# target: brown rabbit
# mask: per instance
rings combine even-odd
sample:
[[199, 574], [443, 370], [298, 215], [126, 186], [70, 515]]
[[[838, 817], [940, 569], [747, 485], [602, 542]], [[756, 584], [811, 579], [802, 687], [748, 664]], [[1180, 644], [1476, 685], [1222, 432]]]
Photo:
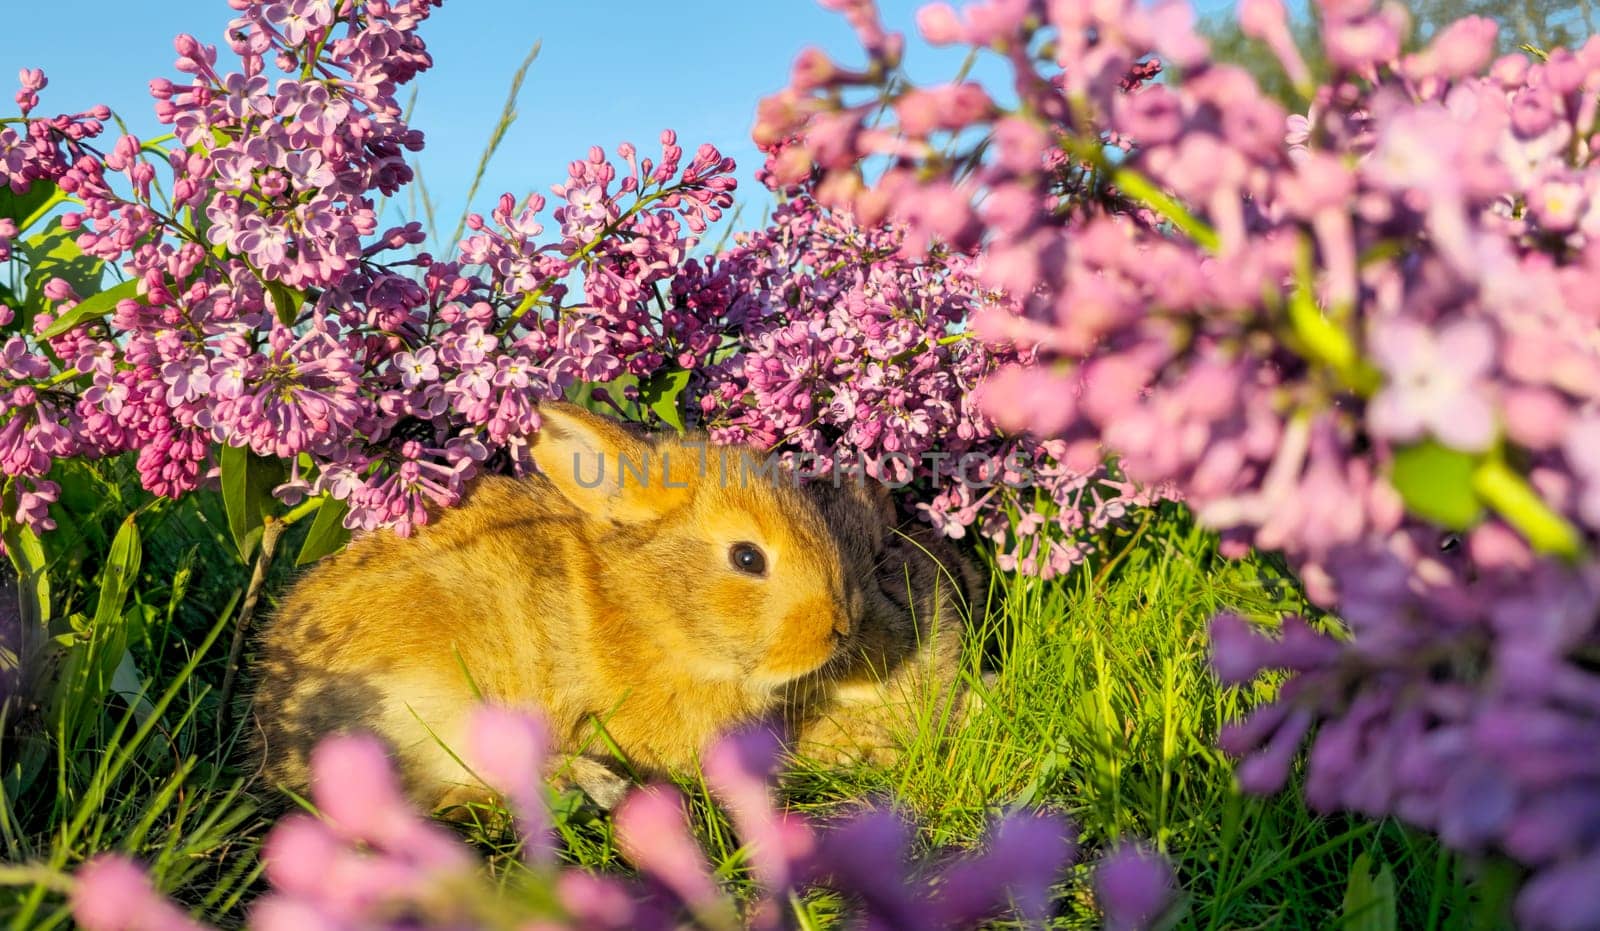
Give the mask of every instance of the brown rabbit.
[[808, 486], [844, 557], [846, 574], [866, 593], [863, 617], [833, 663], [793, 687], [785, 710], [799, 756], [829, 765], [851, 762], [887, 763], [893, 759], [908, 738], [924, 727], [948, 728], [958, 722], [969, 702], [961, 676], [964, 635], [972, 618], [981, 618], [988, 592], [987, 576], [979, 563], [929, 526], [916, 521], [901, 522], [886, 488], [880, 484], [816, 482]]
[[[478, 699], [544, 715], [562, 752], [574, 753], [593, 738], [596, 718], [635, 768], [652, 773], [691, 767], [717, 732], [774, 711], [787, 687], [834, 658], [862, 611], [862, 592], [844, 571], [837, 544], [808, 495], [787, 481], [747, 471], [740, 457], [762, 455], [744, 447], [707, 447], [696, 438], [640, 437], [618, 423], [568, 404], [546, 403], [531, 455], [543, 474], [523, 479], [487, 477], [475, 482], [459, 506], [444, 511], [409, 539], [383, 531], [361, 537], [305, 575], [288, 593], [266, 635], [256, 710], [267, 776], [290, 789], [306, 784], [308, 751], [324, 734], [355, 729], [374, 731], [393, 745], [415, 799], [435, 807], [481, 800], [485, 793], [444, 748], [462, 746], [463, 717]], [[597, 800], [607, 804], [606, 770], [589, 760], [576, 775], [598, 776]]]

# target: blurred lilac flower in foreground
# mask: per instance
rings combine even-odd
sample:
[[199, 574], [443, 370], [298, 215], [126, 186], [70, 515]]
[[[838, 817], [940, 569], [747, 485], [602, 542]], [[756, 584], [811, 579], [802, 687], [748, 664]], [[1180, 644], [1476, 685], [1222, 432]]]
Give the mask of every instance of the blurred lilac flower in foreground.
[[1152, 927], [1172, 903], [1175, 893], [1175, 881], [1172, 866], [1165, 858], [1138, 845], [1125, 843], [1117, 848], [1096, 867], [1094, 881], [1097, 900], [1104, 914], [1108, 931], [1138, 931]]
[[1372, 344], [1375, 360], [1389, 377], [1388, 385], [1373, 398], [1367, 417], [1374, 431], [1395, 440], [1414, 440], [1429, 432], [1447, 446], [1466, 451], [1486, 450], [1495, 437], [1494, 406], [1480, 383], [1490, 372], [1494, 359], [1494, 338], [1488, 325], [1478, 320], [1461, 320], [1435, 333], [1415, 321], [1401, 318], [1378, 323]]
[[128, 859], [113, 855], [94, 858], [77, 872], [77, 885], [72, 896], [73, 915], [80, 924], [95, 931], [186, 931], [203, 927], [188, 918], [178, 907], [157, 893], [145, 873]]
[[[524, 834], [526, 882], [494, 881], [464, 843], [410, 807], [380, 743], [367, 736], [334, 737], [312, 754], [312, 798], [322, 817], [292, 813], [271, 830], [262, 850], [269, 891], [251, 907], [249, 926], [266, 931], [309, 929], [582, 929], [773, 928], [785, 926], [784, 911], [810, 886], [827, 886], [851, 897], [861, 927], [881, 929], [962, 929], [1013, 912], [1034, 923], [1050, 917], [1053, 887], [1076, 854], [1074, 830], [1050, 814], [1014, 813], [997, 821], [983, 849], [939, 863], [916, 853], [911, 826], [890, 811], [866, 810], [824, 824], [780, 810], [770, 788], [781, 748], [773, 734], [761, 727], [726, 737], [707, 753], [703, 769], [715, 797], [726, 807], [747, 850], [758, 893], [743, 903], [723, 888], [696, 840], [681, 792], [669, 785], [637, 788], [615, 812], [617, 844], [640, 874], [638, 880], [553, 865], [553, 849], [544, 797], [545, 734], [543, 722], [502, 709], [483, 707], [470, 720], [466, 759], [479, 775], [497, 784]], [[99, 856], [79, 870], [72, 898], [73, 918], [88, 931], [196, 931], [203, 928], [157, 892], [145, 872], [124, 856]], [[1160, 860], [1142, 853], [1137, 863], [1112, 862], [1102, 897], [1108, 918], [1131, 930], [1159, 912], [1171, 890], [1171, 869]]]

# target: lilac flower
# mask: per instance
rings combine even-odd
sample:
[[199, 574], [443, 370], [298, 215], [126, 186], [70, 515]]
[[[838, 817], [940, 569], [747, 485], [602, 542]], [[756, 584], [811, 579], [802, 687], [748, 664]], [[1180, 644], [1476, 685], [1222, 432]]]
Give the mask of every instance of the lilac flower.
[[393, 364], [400, 375], [402, 384], [407, 388], [415, 388], [423, 384], [435, 381], [440, 377], [440, 369], [437, 363], [437, 353], [432, 347], [424, 346], [413, 352], [402, 353], [394, 358]]
[[546, 835], [547, 814], [542, 790], [545, 762], [549, 739], [543, 722], [521, 714], [491, 707], [477, 709], [468, 725], [468, 759], [474, 770], [504, 792], [518, 818], [518, 826], [526, 845], [525, 860], [546, 865], [555, 854]]
[[1568, 461], [1583, 483], [1583, 490], [1578, 512], [1590, 527], [1600, 529], [1600, 417], [1590, 416], [1572, 426], [1565, 436], [1563, 448]]
[[[256, 380], [237, 396], [219, 399], [210, 412], [214, 432], [220, 442], [245, 441], [259, 454], [290, 458], [308, 450], [329, 448], [341, 431], [348, 431], [362, 414], [357, 388], [355, 363], [327, 334], [313, 331], [296, 340], [285, 330], [277, 329], [269, 340], [274, 354], [254, 374]], [[231, 383], [232, 375], [225, 370], [224, 379]]]
[[1600, 899], [1592, 879], [1600, 865], [1600, 861], [1591, 856], [1555, 868], [1533, 879], [1517, 901], [1517, 918], [1528, 926], [1554, 929], [1558, 931], [1574, 931], [1600, 923]]
[[1415, 77], [1426, 77], [1453, 80], [1467, 78], [1482, 72], [1492, 59], [1498, 27], [1494, 20], [1480, 16], [1469, 16], [1443, 27], [1423, 51], [1407, 57], [1405, 63], [1408, 71]]
[[1403, 8], [1386, 6], [1372, 13], [1345, 18], [1330, 14], [1324, 28], [1328, 30], [1325, 42], [1330, 63], [1336, 67], [1363, 72], [1379, 63], [1393, 61], [1398, 56], [1407, 24]]
[[[470, 725], [471, 765], [508, 789], [534, 845], [535, 881], [555, 894], [520, 897], [479, 872], [468, 847], [406, 806], [382, 746], [369, 737], [334, 737], [312, 752], [313, 796], [321, 818], [298, 812], [282, 819], [268, 835], [261, 854], [270, 889], [251, 906], [250, 927], [270, 930], [306, 927], [391, 927], [395, 915], [405, 915], [405, 927], [449, 929], [467, 927], [665, 929], [680, 926], [679, 910], [686, 907], [702, 927], [778, 926], [780, 896], [799, 894], [820, 879], [859, 896], [871, 926], [963, 929], [1013, 903], [1030, 921], [1044, 919], [1051, 887], [1073, 852], [1069, 828], [1052, 817], [1015, 814], [997, 826], [983, 852], [943, 865], [930, 883], [907, 858], [909, 835], [896, 815], [872, 810], [823, 823], [780, 813], [768, 793], [767, 771], [775, 758], [771, 741], [748, 734], [726, 739], [712, 751], [710, 775], [742, 832], [778, 825], [793, 844], [781, 858], [773, 848], [763, 852], [767, 896], [742, 915], [707, 870], [676, 791], [657, 787], [634, 790], [615, 815], [619, 843], [647, 881], [643, 884], [556, 864], [542, 840], [549, 816], [543, 809], [543, 725], [519, 714], [487, 707], [476, 710]], [[198, 929], [178, 909], [155, 893], [143, 871], [121, 858], [102, 858], [79, 871], [74, 916], [89, 929]], [[787, 857], [788, 866], [776, 873], [770, 868]]]
[[1494, 336], [1488, 325], [1478, 321], [1461, 321], [1435, 332], [1406, 318], [1378, 323], [1373, 335], [1373, 356], [1390, 380], [1373, 400], [1367, 416], [1374, 432], [1398, 441], [1412, 441], [1430, 433], [1445, 444], [1466, 451], [1486, 450], [1496, 435], [1493, 403], [1481, 384], [1494, 363]]
[[295, 188], [306, 191], [319, 191], [332, 185], [336, 177], [332, 167], [328, 165], [320, 152], [314, 151], [296, 151], [285, 154], [283, 167], [288, 173]]
[[1589, 197], [1581, 180], [1571, 176], [1555, 175], [1542, 181], [1529, 195], [1529, 209], [1542, 227], [1553, 232], [1566, 233], [1577, 227], [1587, 212]]
[[1239, 5], [1237, 13], [1241, 30], [1244, 34], [1265, 42], [1283, 66], [1287, 74], [1296, 87], [1308, 87], [1311, 83], [1311, 75], [1289, 29], [1287, 13], [1281, 0], [1244, 0]]
[[88, 931], [197, 931], [203, 927], [191, 920], [175, 905], [158, 894], [142, 870], [123, 857], [105, 855], [91, 861], [78, 871], [72, 901], [74, 919]]
[[596, 183], [574, 189], [569, 188], [566, 193], [568, 204], [563, 213], [564, 232], [569, 236], [579, 240], [592, 238], [606, 222], [612, 219], [612, 209], [603, 188]]
[[50, 517], [48, 507], [59, 499], [60, 487], [55, 482], [41, 479], [31, 479], [19, 476], [17, 481], [16, 510], [13, 517], [16, 521], [29, 527], [37, 534], [56, 528], [56, 522]]
[[776, 811], [768, 781], [782, 750], [776, 736], [769, 730], [759, 728], [724, 737], [707, 752], [703, 766], [708, 782], [728, 809], [741, 836], [751, 848], [751, 857], [758, 877], [770, 894], [785, 889], [804, 877], [816, 844], [813, 832], [798, 820]]
[[706, 867], [701, 853], [689, 831], [681, 796], [672, 788], [657, 786], [634, 793], [615, 811], [618, 841], [629, 860], [663, 883], [685, 904], [703, 914], [714, 915], [726, 908]]
[[273, 4], [265, 8], [264, 20], [278, 27], [287, 45], [296, 46], [305, 43], [309, 34], [330, 24], [333, 19], [333, 9], [329, 0], [290, 0], [290, 2]]
[[1107, 928], [1113, 931], [1136, 931], [1152, 928], [1172, 901], [1174, 893], [1173, 869], [1166, 859], [1137, 845], [1125, 843], [1113, 851], [1096, 867], [1094, 881], [1097, 902], [1105, 916]]
[[210, 388], [211, 380], [207, 371], [208, 361], [205, 357], [201, 356], [179, 361], [170, 362], [162, 368], [162, 379], [169, 386], [168, 401], [175, 406], [192, 403], [203, 396]]
[[1051, 888], [1075, 854], [1075, 831], [1056, 817], [1020, 812], [1003, 819], [991, 830], [986, 851], [945, 868], [939, 878], [940, 893], [928, 906], [925, 916], [926, 925], [956, 929], [969, 927], [1010, 905], [1026, 920], [1041, 924], [1050, 916]]
[[49, 374], [49, 363], [29, 347], [26, 340], [19, 336], [13, 336], [0, 346], [0, 371], [16, 379], [41, 378]]
[[223, 78], [222, 89], [225, 96], [222, 102], [222, 111], [235, 120], [241, 120], [254, 116], [267, 116], [272, 114], [274, 107], [269, 91], [269, 82], [264, 75], [247, 76], [240, 73], [230, 73]]

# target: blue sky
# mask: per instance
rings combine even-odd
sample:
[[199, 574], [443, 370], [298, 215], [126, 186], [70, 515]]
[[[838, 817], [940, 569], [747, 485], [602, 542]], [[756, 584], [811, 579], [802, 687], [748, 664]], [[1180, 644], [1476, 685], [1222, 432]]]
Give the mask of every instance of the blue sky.
[[[652, 155], [662, 128], [674, 128], [687, 150], [711, 140], [738, 161], [742, 199], [754, 199], [742, 226], [754, 223], [764, 202], [751, 173], [760, 163], [748, 137], [757, 99], [783, 86], [794, 54], [807, 45], [818, 45], [854, 63], [856, 45], [843, 19], [808, 0], [587, 0], [578, 3], [531, 0], [451, 0], [421, 28], [436, 65], [422, 76], [413, 124], [427, 133], [427, 147], [417, 159], [439, 208], [441, 227], [453, 228], [478, 156], [503, 104], [511, 75], [535, 40], [543, 47], [524, 84], [516, 122], [491, 166], [472, 206], [485, 212], [503, 190], [520, 196], [562, 180], [567, 161], [585, 156], [589, 146], [631, 141]], [[0, 28], [0, 110], [9, 111], [13, 76], [19, 67], [44, 67], [51, 80], [40, 109], [57, 112], [105, 102], [145, 139], [159, 134], [145, 86], [153, 76], [176, 77], [171, 40], [180, 31], [217, 45], [232, 12], [223, 0], [161, 0], [137, 4], [118, 0], [5, 0], [4, 28]], [[913, 43], [907, 66], [917, 80], [935, 80], [954, 74], [961, 56]], [[886, 22], [914, 37], [913, 15], [922, 0], [881, 0]]]

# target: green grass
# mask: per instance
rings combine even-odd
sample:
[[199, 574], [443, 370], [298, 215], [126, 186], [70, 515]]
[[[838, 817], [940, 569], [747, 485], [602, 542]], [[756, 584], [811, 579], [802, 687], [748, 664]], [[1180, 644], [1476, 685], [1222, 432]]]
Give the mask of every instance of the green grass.
[[[1177, 507], [1167, 506], [1110, 549], [1111, 557], [1051, 583], [998, 575], [991, 602], [987, 679], [980, 678], [978, 649], [970, 675], [983, 703], [951, 740], [916, 740], [898, 765], [885, 769], [828, 770], [801, 764], [785, 782], [785, 799], [797, 810], [825, 814], [887, 797], [914, 819], [927, 849], [972, 846], [996, 815], [1016, 808], [1046, 808], [1064, 813], [1079, 827], [1086, 860], [1124, 835], [1147, 839], [1173, 857], [1184, 892], [1174, 922], [1184, 928], [1471, 928], [1500, 926], [1508, 880], [1504, 870], [1458, 858], [1395, 823], [1309, 813], [1294, 790], [1270, 799], [1243, 798], [1233, 788], [1230, 764], [1213, 746], [1218, 725], [1270, 695], [1271, 685], [1222, 690], [1206, 666], [1205, 620], [1224, 608], [1269, 621], [1305, 607], [1293, 582], [1265, 561], [1226, 562]], [[261, 887], [258, 851], [273, 805], [253, 792], [241, 724], [222, 727], [217, 700], [236, 608], [249, 572], [231, 551], [219, 504], [203, 494], [184, 503], [141, 512], [144, 556], [124, 614], [135, 622], [128, 647], [143, 699], [108, 692], [76, 710], [89, 723], [78, 730], [14, 728], [0, 749], [0, 922], [15, 929], [68, 925], [64, 895], [71, 870], [100, 850], [130, 852], [149, 865], [158, 885], [221, 926], [238, 926]], [[116, 465], [67, 482], [81, 516], [49, 545], [59, 615], [95, 612], [99, 578], [121, 517], [145, 503]], [[557, 823], [567, 860], [601, 869], [625, 869], [604, 816], [569, 795], [558, 799]], [[738, 840], [692, 784], [697, 824], [710, 859], [733, 884], [745, 881]], [[1061, 883], [1059, 927], [1096, 926], [1086, 866], [1080, 865]], [[494, 830], [476, 835], [497, 873], [515, 878], [515, 840]], [[839, 906], [823, 893], [798, 904], [815, 926], [828, 927]], [[1346, 897], [1370, 872], [1391, 877], [1394, 891]], [[280, 566], [272, 590], [280, 591], [288, 573]]]
[[[984, 690], [984, 704], [953, 741], [922, 741], [893, 769], [849, 772], [805, 771], [794, 780], [794, 805], [824, 811], [847, 799], [888, 792], [915, 816], [929, 845], [970, 845], [994, 815], [1029, 805], [1059, 810], [1080, 826], [1083, 845], [1093, 852], [1122, 837], [1145, 838], [1174, 859], [1185, 896], [1175, 916], [1180, 927], [1213, 929], [1363, 927], [1436, 928], [1498, 926], [1504, 891], [1499, 872], [1469, 879], [1475, 868], [1393, 822], [1313, 815], [1292, 790], [1270, 800], [1242, 797], [1234, 788], [1229, 760], [1213, 746], [1217, 728], [1272, 694], [1272, 684], [1224, 690], [1207, 668], [1206, 620], [1224, 608], [1270, 623], [1286, 612], [1310, 613], [1292, 580], [1263, 561], [1231, 562], [1217, 557], [1212, 536], [1194, 528], [1178, 507], [1154, 513], [1135, 543], [1066, 580], [1049, 582], [1001, 576], [992, 596], [999, 646], [991, 655], [998, 673]], [[1346, 915], [1344, 899], [1359, 857], [1363, 866], [1390, 870], [1396, 885], [1393, 924], [1363, 924], [1370, 912]], [[1085, 869], [1079, 869], [1060, 892], [1069, 908], [1061, 927], [1094, 927]]]

